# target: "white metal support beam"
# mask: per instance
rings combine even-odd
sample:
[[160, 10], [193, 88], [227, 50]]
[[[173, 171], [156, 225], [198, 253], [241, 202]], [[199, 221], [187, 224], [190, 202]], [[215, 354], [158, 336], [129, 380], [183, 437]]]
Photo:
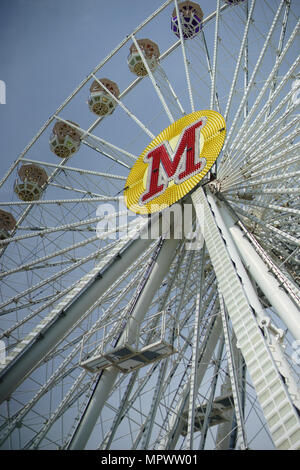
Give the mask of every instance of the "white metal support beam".
[[244, 288], [227, 248], [222, 230], [224, 225], [218, 206], [211, 194], [206, 197], [202, 187], [193, 193], [192, 198], [200, 225], [227, 309], [237, 340], [237, 345], [241, 350], [272, 437], [275, 447], [279, 449], [300, 449], [300, 419], [288, 389], [276, 364], [273, 356], [259, 324], [255, 310], [251, 307]]

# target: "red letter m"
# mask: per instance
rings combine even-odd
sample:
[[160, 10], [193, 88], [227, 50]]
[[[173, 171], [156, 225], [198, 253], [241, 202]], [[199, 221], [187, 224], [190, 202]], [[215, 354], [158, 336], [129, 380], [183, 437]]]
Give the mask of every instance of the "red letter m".
[[179, 184], [193, 175], [202, 171], [206, 163], [206, 158], [199, 159], [200, 149], [200, 129], [202, 126], [203, 118], [184, 129], [181, 135], [174, 152], [172, 150], [169, 143], [165, 141], [145, 155], [144, 162], [149, 164], [149, 168], [147, 180], [146, 190], [141, 196], [140, 203], [144, 204], [163, 193], [167, 187], [169, 182], [173, 179], [175, 184]]

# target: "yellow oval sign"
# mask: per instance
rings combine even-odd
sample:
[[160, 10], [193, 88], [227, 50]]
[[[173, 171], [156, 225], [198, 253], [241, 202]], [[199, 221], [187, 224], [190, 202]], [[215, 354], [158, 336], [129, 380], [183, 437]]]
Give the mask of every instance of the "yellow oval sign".
[[222, 148], [226, 134], [226, 126], [224, 118], [217, 111], [204, 110], [192, 113], [178, 120], [162, 131], [146, 148], [134, 164], [128, 176], [125, 188], [125, 201], [128, 208], [135, 213], [146, 214], [156, 212], [167, 206], [171, 205], [183, 197], [194, 188], [210, 169], [216, 160]]

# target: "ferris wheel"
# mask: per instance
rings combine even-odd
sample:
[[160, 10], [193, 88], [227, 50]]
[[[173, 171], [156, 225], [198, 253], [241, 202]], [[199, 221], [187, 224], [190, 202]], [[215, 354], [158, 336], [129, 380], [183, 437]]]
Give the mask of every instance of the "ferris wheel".
[[2, 178], [0, 191], [12, 197], [0, 203], [1, 305], [1, 347], [6, 349], [0, 363], [1, 430], [1, 449], [271, 449], [300, 449], [300, 409], [299, 368], [300, 364], [299, 187], [299, 59], [297, 45], [299, 6], [294, 0], [217, 0], [213, 2], [167, 0], [132, 32], [89, 74], [51, 116]]

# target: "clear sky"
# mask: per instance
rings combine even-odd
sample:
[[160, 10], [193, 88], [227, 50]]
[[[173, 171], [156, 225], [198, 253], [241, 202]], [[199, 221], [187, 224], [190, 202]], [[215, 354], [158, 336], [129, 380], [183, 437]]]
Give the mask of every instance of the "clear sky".
[[104, 1], [97, 0], [0, 0], [0, 79], [6, 83], [6, 105], [0, 105], [1, 147], [0, 173], [4, 173], [22, 150], [45, 121], [90, 71], [98, 63], [130, 32], [161, 3], [160, 0], [147, 1], [133, 0], [128, 1], [118, 0]]

